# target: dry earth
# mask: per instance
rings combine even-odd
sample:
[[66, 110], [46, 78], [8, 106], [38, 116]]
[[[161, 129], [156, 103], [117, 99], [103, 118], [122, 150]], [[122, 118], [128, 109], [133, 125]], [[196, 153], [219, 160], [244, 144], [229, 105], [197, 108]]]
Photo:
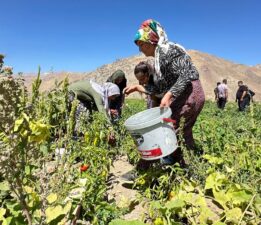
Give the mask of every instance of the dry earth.
[[132, 188], [132, 184], [129, 184], [124, 181], [121, 177], [128, 172], [133, 170], [133, 166], [128, 162], [127, 157], [128, 156], [120, 156], [119, 158], [114, 161], [113, 165], [110, 170], [110, 178], [108, 182], [109, 184], [108, 196], [109, 200], [113, 199], [116, 201], [116, 205], [120, 207], [128, 207], [130, 208], [130, 212], [123, 217], [122, 219], [129, 220], [143, 220], [144, 217], [147, 210], [145, 208], [142, 203], [138, 202], [138, 194], [137, 190], [133, 189]]

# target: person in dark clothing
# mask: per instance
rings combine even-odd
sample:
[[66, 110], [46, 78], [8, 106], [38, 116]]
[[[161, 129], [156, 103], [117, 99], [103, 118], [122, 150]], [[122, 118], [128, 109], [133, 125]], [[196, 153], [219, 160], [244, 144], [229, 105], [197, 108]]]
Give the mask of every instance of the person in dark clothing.
[[121, 70], [116, 70], [107, 80], [107, 82], [110, 82], [115, 84], [119, 87], [120, 91], [120, 95], [110, 102], [109, 107], [114, 113], [115, 118], [117, 121], [117, 118], [121, 116], [122, 111], [122, 107], [124, 103], [125, 94], [124, 96], [123, 91], [123, 90], [127, 85], [127, 80], [125, 76], [125, 73]]
[[238, 102], [238, 105], [239, 111], [245, 111], [246, 107], [250, 104], [250, 99], [248, 95], [248, 89], [246, 85], [243, 85], [243, 81], [238, 81], [238, 87], [239, 87], [236, 94], [236, 102]]
[[218, 86], [222, 83], [218, 82], [217, 81], [217, 86], [214, 88], [215, 100], [217, 103], [217, 107], [218, 105]]
[[245, 86], [247, 87], [248, 91], [247, 90], [247, 95], [249, 99], [249, 102], [248, 107], [250, 104], [250, 102], [254, 102], [253, 97], [255, 94], [255, 92], [250, 89], [249, 88], [246, 84]]

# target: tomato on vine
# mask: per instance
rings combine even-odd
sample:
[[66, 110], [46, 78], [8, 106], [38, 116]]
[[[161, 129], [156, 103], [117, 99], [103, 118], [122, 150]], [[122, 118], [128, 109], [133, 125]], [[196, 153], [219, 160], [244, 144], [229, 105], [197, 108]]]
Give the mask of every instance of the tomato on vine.
[[87, 171], [89, 167], [89, 165], [83, 165], [80, 167], [80, 171], [83, 172]]

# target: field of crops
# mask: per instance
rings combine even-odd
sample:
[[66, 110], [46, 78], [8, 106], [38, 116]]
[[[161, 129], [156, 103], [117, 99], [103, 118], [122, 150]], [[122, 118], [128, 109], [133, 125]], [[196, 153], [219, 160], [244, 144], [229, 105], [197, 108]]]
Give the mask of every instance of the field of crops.
[[[236, 103], [228, 103], [226, 109], [221, 112], [213, 102], [207, 102], [194, 128], [194, 134], [198, 148], [194, 150], [188, 150], [181, 144], [185, 159], [188, 166], [184, 169], [177, 164], [170, 166], [162, 166], [156, 163], [153, 167], [146, 171], [140, 171], [131, 188], [137, 190], [138, 195], [136, 201], [120, 206], [112, 199], [108, 199], [108, 182], [110, 178], [110, 169], [116, 159], [121, 155], [127, 155], [129, 163], [136, 165], [139, 159], [134, 142], [123, 126], [124, 121], [130, 116], [145, 109], [145, 102], [138, 100], [127, 100], [123, 113], [123, 117], [113, 128], [116, 135], [116, 143], [108, 144], [108, 137], [110, 130], [104, 117], [97, 112], [90, 121], [82, 118], [80, 128], [82, 135], [75, 136], [74, 131], [75, 121], [74, 116], [76, 101], [72, 104], [72, 110], [68, 112], [68, 97], [67, 92], [68, 80], [56, 84], [56, 88], [47, 93], [39, 93], [41, 82], [39, 75], [33, 84], [31, 94], [24, 88], [22, 79], [9, 76], [0, 76], [0, 224], [6, 225], [35, 224], [93, 224], [128, 225], [153, 224], [157, 225], [208, 224], [220, 225], [229, 224], [260, 224], [261, 206], [260, 186], [261, 150], [261, 105], [257, 103], [253, 104], [246, 112], [238, 113]], [[123, 216], [133, 210], [133, 205], [142, 203], [146, 211], [140, 220], [124, 221]]]

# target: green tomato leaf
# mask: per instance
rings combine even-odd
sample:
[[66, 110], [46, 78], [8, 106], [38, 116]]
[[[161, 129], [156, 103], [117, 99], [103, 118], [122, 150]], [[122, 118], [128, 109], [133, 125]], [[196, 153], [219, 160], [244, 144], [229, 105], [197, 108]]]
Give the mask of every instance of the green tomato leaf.
[[8, 225], [12, 224], [13, 220], [13, 217], [8, 217], [4, 219], [2, 225]]
[[225, 175], [218, 172], [216, 172], [211, 174], [207, 177], [205, 186], [205, 190], [210, 189], [214, 189], [219, 190], [220, 187], [227, 182], [227, 179]]
[[57, 195], [58, 194], [52, 193], [48, 195], [46, 199], [47, 199], [48, 203], [50, 204], [54, 203], [57, 199], [58, 198]]
[[244, 203], [248, 203], [252, 197], [252, 195], [245, 192], [247, 191], [243, 190], [242, 191], [232, 192], [228, 194], [228, 196], [231, 200], [234, 206], [235, 205], [237, 206], [242, 204]]
[[159, 201], [155, 201], [151, 202], [151, 208], [155, 209], [159, 209], [163, 207], [162, 206]]
[[223, 163], [225, 161], [223, 159], [218, 157], [212, 156], [208, 154], [204, 155], [203, 158], [207, 160], [210, 164], [218, 165]]
[[0, 191], [9, 191], [10, 190], [9, 185], [7, 181], [2, 181], [4, 182], [0, 182]]
[[17, 132], [22, 125], [24, 121], [24, 119], [22, 118], [20, 119], [18, 119], [15, 121], [14, 132]]
[[1, 222], [4, 218], [5, 212], [6, 214], [6, 209], [2, 208], [0, 208], [0, 220]]
[[48, 207], [45, 212], [46, 214], [46, 222], [49, 223], [54, 220], [60, 216], [64, 214], [64, 211], [61, 205], [57, 205], [59, 206], [52, 207]]
[[199, 216], [200, 224], [206, 224], [210, 222], [210, 221], [212, 222], [217, 220], [218, 219], [219, 219], [218, 215], [216, 214], [207, 207], [202, 207], [200, 211], [201, 211]]
[[169, 201], [167, 202], [165, 206], [166, 206], [167, 209], [172, 210], [176, 210], [180, 209], [185, 206], [185, 202], [183, 200], [179, 199], [174, 199], [176, 200]]
[[63, 210], [65, 215], [66, 214], [70, 212], [68, 211], [70, 211], [72, 206], [72, 202], [68, 202], [64, 207]]
[[39, 220], [41, 217], [41, 210], [40, 209], [36, 209], [33, 214], [34, 218], [38, 218]]
[[233, 209], [226, 211], [226, 222], [230, 222], [235, 224], [239, 224], [238, 223], [242, 215], [242, 212], [240, 208], [233, 208]]
[[226, 203], [229, 201], [229, 198], [225, 192], [226, 191], [221, 190], [219, 191], [213, 190], [213, 194], [216, 201], [225, 209], [227, 209]]

